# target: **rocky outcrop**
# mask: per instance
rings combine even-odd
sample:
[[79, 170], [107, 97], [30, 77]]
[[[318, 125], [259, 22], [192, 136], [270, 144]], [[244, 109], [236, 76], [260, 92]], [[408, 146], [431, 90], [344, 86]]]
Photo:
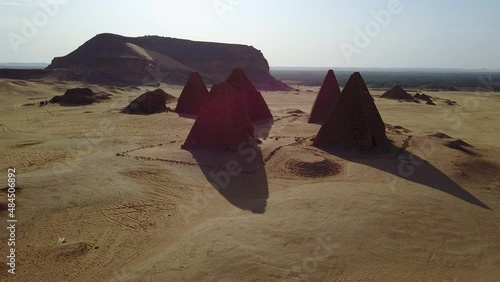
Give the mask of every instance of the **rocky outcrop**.
[[416, 99], [426, 101], [426, 104], [431, 105], [436, 105], [432, 99], [433, 99], [432, 97], [426, 94], [425, 94], [418, 93], [413, 96]]
[[70, 89], [66, 91], [64, 95], [60, 96], [56, 96], [52, 98], [49, 102], [54, 104], [78, 106], [85, 105], [90, 105], [94, 103], [97, 103], [101, 101], [110, 99], [110, 95], [105, 93], [94, 93], [91, 89], [87, 88], [73, 88], [75, 89]]
[[251, 46], [218, 43], [202, 42], [155, 36], [149, 36], [132, 38], [113, 34], [100, 34], [85, 43], [67, 56], [54, 58], [47, 70], [66, 70], [83, 81], [89, 83], [103, 83], [121, 85], [142, 85], [157, 82], [184, 85], [193, 71], [199, 72], [208, 84], [213, 84], [223, 81], [234, 68], [242, 68], [255, 86], [262, 90], [291, 90], [287, 85], [275, 79], [270, 75], [268, 62], [260, 51]]

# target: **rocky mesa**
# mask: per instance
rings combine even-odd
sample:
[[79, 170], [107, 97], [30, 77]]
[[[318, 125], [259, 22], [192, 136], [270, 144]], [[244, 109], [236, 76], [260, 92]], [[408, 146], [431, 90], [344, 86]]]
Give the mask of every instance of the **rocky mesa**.
[[269, 65], [262, 52], [251, 46], [233, 44], [202, 42], [158, 36], [128, 37], [114, 34], [99, 34], [85, 43], [77, 49], [64, 57], [56, 57], [47, 68], [56, 74], [58, 79], [69, 79], [92, 83], [122, 85], [144, 85], [161, 82], [171, 84], [184, 84], [188, 79], [191, 73], [195, 71], [200, 73], [207, 84], [214, 84], [224, 80], [234, 68], [242, 68], [258, 89], [271, 91], [290, 90], [289, 86], [271, 76]]

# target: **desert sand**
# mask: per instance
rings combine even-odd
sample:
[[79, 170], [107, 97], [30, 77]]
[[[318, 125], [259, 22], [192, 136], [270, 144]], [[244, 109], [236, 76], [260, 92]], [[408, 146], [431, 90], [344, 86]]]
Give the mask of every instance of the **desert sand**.
[[[9, 167], [17, 168], [18, 261], [16, 281], [496, 281], [500, 276], [500, 144], [500, 125], [496, 118], [500, 109], [500, 94], [457, 92], [430, 92], [437, 106], [380, 99], [381, 91], [371, 91], [387, 129], [387, 137], [395, 143], [391, 152], [367, 153], [326, 151], [310, 146], [321, 125], [308, 124], [308, 116], [320, 87], [292, 86], [300, 91], [262, 93], [274, 117], [274, 124], [260, 124], [256, 130], [263, 144], [247, 155], [180, 150], [195, 120], [171, 112], [146, 116], [119, 113], [131, 101], [152, 88], [109, 87], [68, 82], [1, 80], [0, 84], [0, 167], [4, 178]], [[89, 106], [69, 107], [54, 105], [39, 107], [38, 103], [75, 87], [86, 87], [113, 95], [110, 100]], [[216, 190], [213, 178], [232, 160], [239, 164], [242, 172], [230, 177], [226, 189]], [[167, 93], [179, 97], [183, 86], [161, 85]], [[5, 219], [6, 194], [0, 192], [1, 214]], [[6, 266], [3, 262], [0, 280], [7, 279]], [[458, 105], [450, 106], [446, 99], [456, 101]], [[2, 243], [8, 235], [2, 231]]]

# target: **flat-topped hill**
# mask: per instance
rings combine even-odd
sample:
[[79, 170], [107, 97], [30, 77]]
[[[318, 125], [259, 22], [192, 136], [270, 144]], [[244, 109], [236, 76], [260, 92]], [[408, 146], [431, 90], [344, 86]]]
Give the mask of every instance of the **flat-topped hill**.
[[173, 84], [184, 84], [193, 70], [200, 73], [208, 84], [213, 84], [224, 80], [234, 68], [242, 68], [257, 88], [264, 90], [290, 90], [287, 85], [273, 78], [269, 72], [269, 65], [262, 52], [251, 46], [232, 44], [203, 42], [156, 36], [132, 37], [126, 37], [114, 34], [99, 34], [85, 43], [74, 51], [63, 57], [56, 57], [47, 68], [51, 70], [66, 70], [79, 80], [89, 83], [140, 85], [158, 82]]

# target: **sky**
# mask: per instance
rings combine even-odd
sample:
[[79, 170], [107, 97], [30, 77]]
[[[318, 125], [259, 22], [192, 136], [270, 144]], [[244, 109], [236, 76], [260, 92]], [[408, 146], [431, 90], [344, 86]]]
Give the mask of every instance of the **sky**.
[[246, 44], [261, 50], [271, 66], [282, 67], [362, 67], [500, 69], [500, 60], [498, 54], [500, 47], [500, 1], [494, 0], [261, 0], [105, 0], [0, 0], [0, 63], [50, 63], [53, 57], [66, 55], [97, 34], [104, 33], [113, 33], [130, 36], [156, 35], [204, 41]]

